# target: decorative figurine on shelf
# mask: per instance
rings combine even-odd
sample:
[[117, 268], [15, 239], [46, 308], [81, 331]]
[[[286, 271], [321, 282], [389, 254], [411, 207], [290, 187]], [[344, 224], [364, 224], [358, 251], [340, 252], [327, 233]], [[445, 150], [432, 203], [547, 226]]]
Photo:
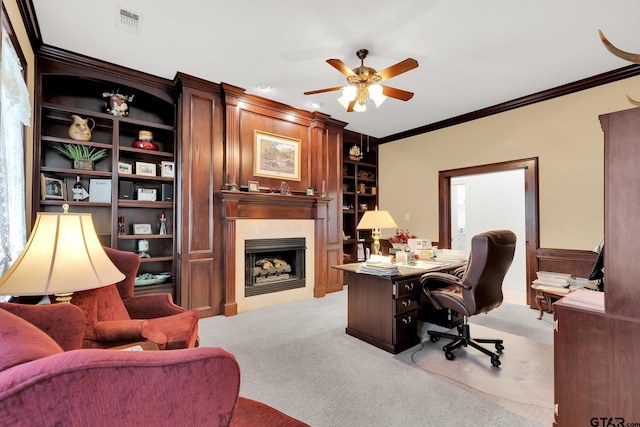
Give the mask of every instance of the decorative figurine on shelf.
[[124, 235], [125, 233], [125, 217], [123, 216], [119, 216], [118, 219], [118, 234], [120, 235]]
[[[72, 139], [80, 141], [89, 141], [91, 138], [91, 132], [95, 125], [95, 121], [91, 118], [84, 119], [77, 115], [70, 115], [73, 121], [69, 128], [68, 134]], [[93, 123], [89, 125], [89, 120]]]
[[149, 241], [145, 239], [143, 239], [138, 241], [138, 256], [141, 258], [149, 258], [151, 257], [148, 252], [149, 250]]
[[350, 160], [357, 161], [361, 160], [363, 156], [362, 152], [359, 146], [358, 145], [354, 145], [350, 148], [349, 152], [349, 156]]
[[103, 92], [103, 98], [109, 98], [105, 104], [106, 112], [115, 116], [125, 117], [129, 114], [128, 107], [128, 103], [132, 102], [134, 98], [134, 95], [129, 96], [118, 93], [118, 89], [114, 92]]
[[164, 213], [162, 213], [160, 219], [160, 225], [159, 234], [161, 235], [165, 235], [167, 234], [166, 223], [166, 217]]

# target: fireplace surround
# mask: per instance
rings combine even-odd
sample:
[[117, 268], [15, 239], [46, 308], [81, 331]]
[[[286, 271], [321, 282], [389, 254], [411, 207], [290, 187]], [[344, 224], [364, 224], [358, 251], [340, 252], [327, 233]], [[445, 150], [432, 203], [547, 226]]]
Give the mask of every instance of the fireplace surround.
[[[325, 254], [327, 204], [332, 199], [321, 197], [228, 191], [217, 193], [222, 211], [224, 235], [224, 265], [225, 299], [223, 307], [225, 316], [231, 316], [241, 312], [277, 304], [315, 297], [322, 297], [326, 294], [327, 262]], [[303, 287], [247, 297], [244, 292], [245, 286], [245, 241], [255, 239], [276, 239], [278, 238], [304, 238], [306, 249], [304, 270], [306, 279]]]

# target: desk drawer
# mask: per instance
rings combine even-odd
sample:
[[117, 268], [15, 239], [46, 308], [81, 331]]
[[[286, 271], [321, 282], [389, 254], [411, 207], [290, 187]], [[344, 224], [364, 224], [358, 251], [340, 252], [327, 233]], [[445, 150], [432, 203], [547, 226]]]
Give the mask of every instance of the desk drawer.
[[394, 344], [396, 344], [416, 340], [417, 332], [417, 309], [403, 314], [399, 315], [394, 318], [395, 323], [394, 328]]
[[400, 298], [395, 299], [395, 314], [401, 314], [411, 310], [415, 310], [418, 308], [418, 304], [419, 294], [414, 294], [416, 295], [411, 295], [406, 297]]
[[407, 296], [419, 294], [421, 290], [421, 285], [418, 277], [414, 279], [401, 280], [394, 283], [395, 293], [396, 300], [397, 299]]

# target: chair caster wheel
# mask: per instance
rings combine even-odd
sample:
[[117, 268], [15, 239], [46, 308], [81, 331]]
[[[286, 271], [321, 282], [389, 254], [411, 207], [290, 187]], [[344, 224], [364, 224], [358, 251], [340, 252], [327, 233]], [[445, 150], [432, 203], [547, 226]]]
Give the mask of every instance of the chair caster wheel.
[[455, 355], [451, 352], [445, 352], [445, 355], [446, 359], [451, 361], [455, 359]]
[[439, 337], [435, 336], [430, 336], [430, 340], [432, 343], [436, 343], [439, 339]]
[[502, 364], [501, 363], [498, 357], [493, 357], [492, 356], [491, 361], [492, 366], [497, 367], [498, 367]]
[[503, 349], [504, 351], [504, 345], [500, 343], [496, 343], [498, 344], [495, 344], [495, 347], [498, 352], [502, 352]]

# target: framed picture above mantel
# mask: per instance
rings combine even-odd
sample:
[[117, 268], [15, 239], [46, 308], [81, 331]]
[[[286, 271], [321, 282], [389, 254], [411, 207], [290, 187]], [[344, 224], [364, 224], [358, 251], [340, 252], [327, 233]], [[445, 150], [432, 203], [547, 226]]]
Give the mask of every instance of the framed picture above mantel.
[[258, 176], [296, 181], [300, 181], [301, 177], [300, 173], [301, 153], [300, 148], [301, 140], [268, 133], [256, 130], [254, 132], [253, 175]]

